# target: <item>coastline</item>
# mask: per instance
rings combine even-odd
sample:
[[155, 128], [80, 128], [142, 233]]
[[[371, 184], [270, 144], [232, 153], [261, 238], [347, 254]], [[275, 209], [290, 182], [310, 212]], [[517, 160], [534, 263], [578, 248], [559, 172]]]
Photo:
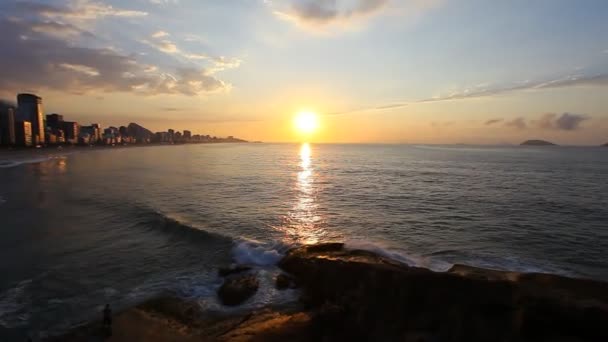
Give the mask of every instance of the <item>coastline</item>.
[[[608, 283], [594, 280], [571, 278], [549, 274], [508, 272], [458, 265], [445, 272], [434, 272], [424, 268], [409, 266], [370, 251], [345, 249], [343, 243], [326, 243], [294, 248], [288, 252], [278, 264], [287, 278], [300, 292], [299, 301], [290, 306], [272, 307], [229, 315], [211, 315], [200, 308], [197, 303], [166, 295], [154, 298], [114, 315], [114, 334], [108, 341], [146, 340], [151, 341], [303, 341], [333, 340], [477, 341], [608, 341]], [[99, 337], [100, 322], [92, 322], [50, 341], [89, 341]]]

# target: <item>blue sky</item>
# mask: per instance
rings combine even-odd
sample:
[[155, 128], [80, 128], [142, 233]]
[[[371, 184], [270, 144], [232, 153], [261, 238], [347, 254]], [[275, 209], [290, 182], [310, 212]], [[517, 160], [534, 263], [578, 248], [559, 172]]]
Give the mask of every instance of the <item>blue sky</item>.
[[301, 108], [318, 111], [322, 128], [311, 140], [332, 142], [515, 143], [527, 138], [543, 138], [566, 144], [596, 144], [608, 142], [608, 1], [579, 1], [367, 0], [242, 0], [218, 1], [172, 0], [104, 1], [76, 0], [35, 0], [0, 3], [0, 39], [13, 50], [0, 58], [0, 66], [5, 72], [0, 88], [2, 98], [13, 98], [17, 92], [32, 91], [42, 96], [48, 112], [59, 112], [84, 122], [95, 121], [106, 125], [134, 121], [158, 131], [170, 127], [220, 135], [236, 135], [250, 139], [272, 141], [294, 141], [300, 139], [291, 128], [292, 117]]

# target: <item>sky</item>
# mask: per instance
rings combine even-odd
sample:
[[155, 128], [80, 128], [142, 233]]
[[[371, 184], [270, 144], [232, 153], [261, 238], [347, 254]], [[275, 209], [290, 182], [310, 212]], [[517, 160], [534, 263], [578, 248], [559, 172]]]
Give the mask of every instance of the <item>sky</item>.
[[[58, 113], [84, 124], [95, 122], [107, 126], [136, 122], [156, 132], [172, 128], [220, 136], [234, 135], [248, 140], [329, 142], [344, 143], [515, 144], [528, 139], [543, 139], [567, 145], [594, 145], [608, 143], [608, 0], [511, 0], [507, 1], [463, 0], [44, 0], [18, 1], [0, 0], [0, 99], [14, 100], [17, 93], [30, 91], [42, 97], [45, 113]], [[319, 129], [306, 137], [293, 129], [293, 117], [302, 109], [318, 113]]]

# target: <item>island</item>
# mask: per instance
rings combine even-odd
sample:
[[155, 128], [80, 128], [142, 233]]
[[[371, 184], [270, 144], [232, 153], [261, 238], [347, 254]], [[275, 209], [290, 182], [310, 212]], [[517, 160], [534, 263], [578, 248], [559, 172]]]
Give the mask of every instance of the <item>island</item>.
[[557, 146], [556, 144], [543, 140], [527, 140], [522, 143], [521, 142], [521, 146]]
[[[251, 312], [234, 311], [221, 315], [208, 313], [194, 301], [169, 295], [151, 299], [132, 308], [116, 313], [114, 317], [112, 341], [309, 341], [608, 341], [608, 282], [571, 278], [552, 274], [511, 272], [456, 265], [446, 272], [437, 272], [404, 264], [373, 252], [346, 248], [343, 243], [325, 243], [294, 248], [285, 255], [278, 265], [283, 272], [276, 279], [276, 288], [300, 293], [299, 301], [290, 306], [260, 308]], [[218, 294], [222, 298], [222, 290], [234, 296], [223, 304], [232, 306], [255, 294], [258, 286], [257, 272], [253, 267], [243, 265], [226, 269], [219, 269], [218, 276], [226, 278]], [[54, 341], [90, 341], [100, 337], [101, 322], [94, 322], [49, 340]]]

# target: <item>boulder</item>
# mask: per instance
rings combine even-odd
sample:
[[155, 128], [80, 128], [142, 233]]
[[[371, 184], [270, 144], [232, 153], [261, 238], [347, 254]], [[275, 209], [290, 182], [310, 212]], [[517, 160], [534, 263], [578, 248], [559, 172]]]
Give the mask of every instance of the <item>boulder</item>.
[[255, 274], [245, 274], [241, 275], [236, 275], [226, 278], [224, 282], [218, 291], [218, 295], [221, 301], [224, 305], [233, 306], [240, 305], [256, 293], [259, 286], [259, 282]]
[[231, 265], [233, 266], [226, 267], [222, 267], [218, 269], [218, 275], [222, 277], [226, 277], [227, 276], [244, 272], [249, 271], [252, 269], [250, 266], [240, 265]]
[[280, 273], [276, 278], [275, 281], [275, 285], [278, 290], [284, 290], [290, 288], [295, 288], [296, 286], [295, 281], [293, 277], [289, 275], [284, 273]]
[[577, 341], [608, 341], [608, 283], [551, 275], [496, 271], [457, 265], [447, 272], [434, 272], [427, 269], [409, 266], [368, 251], [352, 251], [342, 247], [325, 245], [320, 248], [303, 247], [292, 250], [280, 261], [279, 266], [293, 276], [302, 289], [302, 300], [307, 308], [317, 313], [316, 326], [320, 336], [332, 340], [407, 340], [418, 337], [446, 341], [555, 341], [566, 335]]

